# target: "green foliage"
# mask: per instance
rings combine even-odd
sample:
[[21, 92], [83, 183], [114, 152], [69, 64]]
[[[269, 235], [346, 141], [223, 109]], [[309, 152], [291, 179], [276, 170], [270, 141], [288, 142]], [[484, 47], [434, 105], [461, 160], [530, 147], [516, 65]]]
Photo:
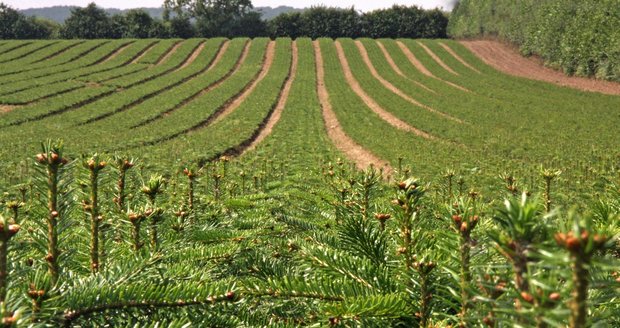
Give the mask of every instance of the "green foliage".
[[462, 0], [453, 10], [448, 29], [451, 36], [469, 38], [481, 36], [498, 37], [517, 44], [525, 54], [535, 54], [543, 58], [547, 65], [560, 69], [569, 75], [592, 76], [603, 79], [620, 81], [620, 33], [617, 27], [620, 23], [620, 2], [616, 0], [602, 0], [566, 1], [556, 0], [534, 1], [478, 1]]

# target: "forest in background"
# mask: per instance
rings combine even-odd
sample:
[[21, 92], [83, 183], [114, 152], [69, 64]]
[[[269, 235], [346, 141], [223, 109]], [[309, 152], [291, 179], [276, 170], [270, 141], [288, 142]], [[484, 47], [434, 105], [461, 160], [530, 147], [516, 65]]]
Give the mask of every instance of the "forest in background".
[[249, 37], [294, 37], [307, 36], [313, 38], [327, 37], [334, 38], [340, 37], [405, 38], [447, 38], [446, 30], [448, 22], [447, 14], [439, 9], [425, 10], [415, 6], [395, 6], [366, 13], [362, 13], [353, 7], [346, 9], [321, 6], [313, 7], [300, 11], [285, 11], [270, 19], [266, 19], [260, 11], [255, 10], [250, 0], [222, 0], [210, 1], [192, 0], [188, 1], [164, 1], [162, 18], [153, 17], [149, 12], [143, 9], [134, 9], [111, 15], [93, 2], [84, 8], [72, 7], [70, 16], [61, 24], [51, 20], [26, 15], [0, 2], [0, 39], [105, 39], [136, 38]]

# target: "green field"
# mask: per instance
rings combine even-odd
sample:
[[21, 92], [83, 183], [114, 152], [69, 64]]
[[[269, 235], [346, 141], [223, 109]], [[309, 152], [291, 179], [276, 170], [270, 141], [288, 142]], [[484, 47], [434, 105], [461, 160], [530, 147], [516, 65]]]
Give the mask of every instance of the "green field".
[[[9, 244], [8, 224], [21, 224], [21, 230], [11, 242], [8, 264], [0, 259], [0, 277], [7, 272], [7, 287], [0, 281], [0, 299], [7, 299], [1, 316], [16, 318], [22, 324], [79, 326], [113, 324], [124, 326], [269, 326], [410, 326], [573, 327], [575, 294], [579, 282], [589, 281], [588, 323], [608, 327], [620, 326], [620, 283], [618, 276], [620, 189], [620, 97], [581, 91], [503, 74], [488, 66], [454, 40], [328, 39], [212, 39], [176, 40], [6, 41], [0, 45], [0, 180], [2, 227], [0, 246]], [[383, 177], [343, 150], [344, 141], [334, 140], [324, 119], [326, 103], [332, 108], [342, 133], [368, 155], [388, 163]], [[48, 157], [56, 153], [70, 161], [61, 165], [57, 223], [51, 215], [50, 160], [34, 164], [44, 140], [63, 140], [64, 150], [43, 150]], [[95, 152], [104, 163], [93, 203], [93, 168], [86, 162]], [[587, 232], [577, 253], [556, 232]], [[50, 222], [57, 225], [59, 255], [48, 261]], [[137, 165], [127, 171], [126, 190], [117, 186], [123, 159], [133, 159]], [[157, 189], [157, 173], [166, 181], [162, 193], [149, 200], [147, 188]], [[99, 265], [93, 270], [92, 236], [97, 236]], [[194, 180], [182, 173], [185, 167], [198, 175]], [[575, 267], [587, 270], [575, 280]], [[318, 99], [323, 85], [329, 99]], [[528, 202], [520, 203], [522, 193], [529, 195]], [[593, 240], [604, 235], [606, 244]], [[127, 200], [119, 207], [119, 194]]]

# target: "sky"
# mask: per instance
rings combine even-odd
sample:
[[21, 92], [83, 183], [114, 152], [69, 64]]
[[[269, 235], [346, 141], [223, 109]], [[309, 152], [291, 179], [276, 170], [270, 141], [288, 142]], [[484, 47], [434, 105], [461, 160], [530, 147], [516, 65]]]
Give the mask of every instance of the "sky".
[[[276, 7], [281, 5], [285, 5], [299, 8], [308, 7], [314, 5], [322, 5], [347, 8], [354, 6], [357, 10], [367, 11], [380, 8], [391, 7], [392, 4], [407, 5], [416, 5], [425, 8], [430, 9], [438, 7], [442, 7], [447, 10], [451, 10], [451, 4], [454, 0], [394, 0], [388, 1], [356, 0], [286, 0], [253, 0], [252, 2], [255, 7], [266, 6]], [[85, 6], [89, 3], [94, 1], [98, 6], [106, 8], [116, 8], [123, 9], [145, 7], [160, 7], [164, 0], [66, 0], [3, 0], [3, 2], [16, 9], [21, 9], [47, 7], [59, 5], [66, 5]]]

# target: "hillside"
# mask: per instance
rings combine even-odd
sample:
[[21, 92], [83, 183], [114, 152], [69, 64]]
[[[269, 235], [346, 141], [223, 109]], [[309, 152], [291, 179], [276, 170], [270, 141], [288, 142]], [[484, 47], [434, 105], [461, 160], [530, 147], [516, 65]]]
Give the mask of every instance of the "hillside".
[[451, 35], [458, 38], [497, 38], [519, 46], [523, 54], [540, 56], [548, 66], [564, 71], [567, 75], [589, 76], [609, 80], [620, 81], [620, 11], [620, 0], [542, 0], [528, 0], [522, 1], [496, 0], [462, 0], [453, 10], [448, 28]]
[[[266, 38], [51, 40], [0, 40], [0, 300], [3, 327], [283, 327], [620, 327], [620, 136], [620, 86], [605, 94], [504, 74], [483, 61], [462, 42], [446, 39], [297, 38]], [[502, 53], [503, 64], [513, 64], [510, 57]]]

